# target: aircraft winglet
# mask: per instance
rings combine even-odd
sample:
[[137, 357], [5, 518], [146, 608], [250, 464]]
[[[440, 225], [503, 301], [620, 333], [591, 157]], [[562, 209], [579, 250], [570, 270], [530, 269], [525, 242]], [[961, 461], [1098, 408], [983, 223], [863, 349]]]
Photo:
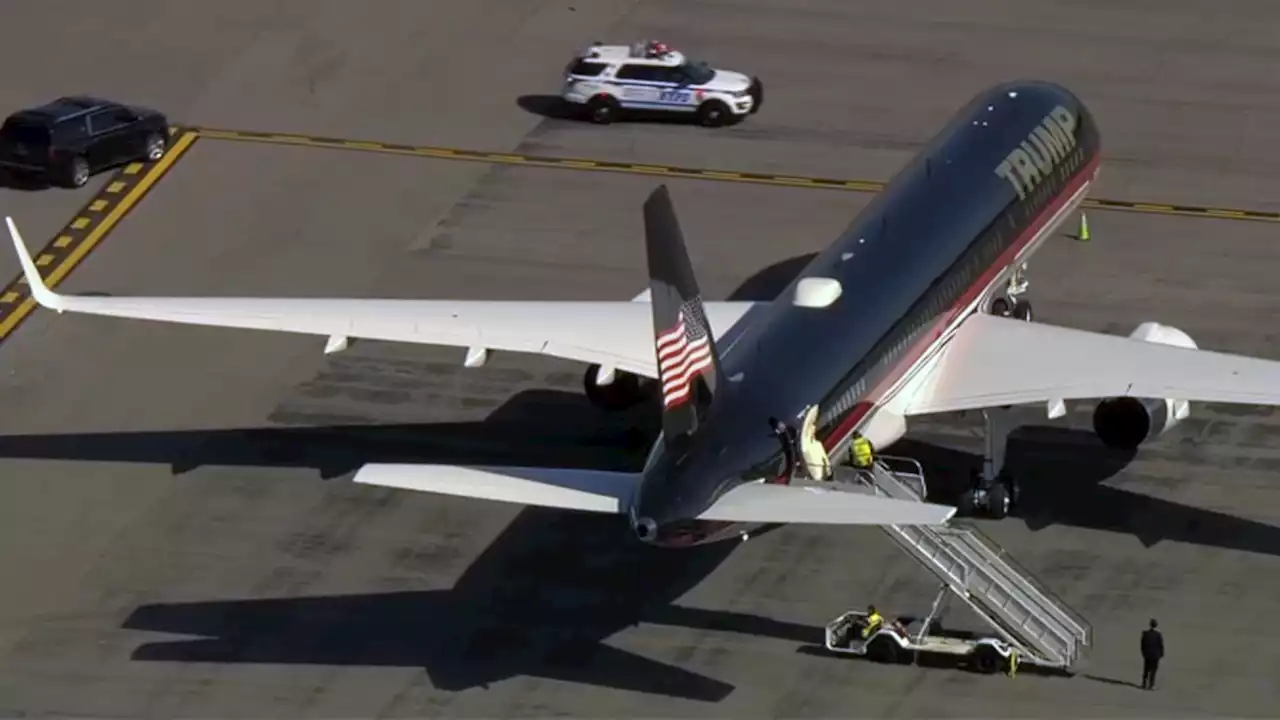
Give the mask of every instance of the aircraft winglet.
[[60, 296], [49, 289], [36, 266], [12, 217], [6, 216], [6, 222], [13, 241], [26, 280], [37, 303], [46, 308], [61, 312], [66, 308]]

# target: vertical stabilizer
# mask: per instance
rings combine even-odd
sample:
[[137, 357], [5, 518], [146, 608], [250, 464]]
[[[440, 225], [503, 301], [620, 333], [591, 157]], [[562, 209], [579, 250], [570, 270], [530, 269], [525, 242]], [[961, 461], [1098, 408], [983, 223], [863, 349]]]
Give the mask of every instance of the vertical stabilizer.
[[697, 431], [722, 381], [719, 359], [712, 333], [704, 312], [701, 297], [667, 187], [662, 184], [651, 194], [644, 206], [645, 235], [655, 335], [655, 348], [663, 408], [663, 433], [668, 438]]

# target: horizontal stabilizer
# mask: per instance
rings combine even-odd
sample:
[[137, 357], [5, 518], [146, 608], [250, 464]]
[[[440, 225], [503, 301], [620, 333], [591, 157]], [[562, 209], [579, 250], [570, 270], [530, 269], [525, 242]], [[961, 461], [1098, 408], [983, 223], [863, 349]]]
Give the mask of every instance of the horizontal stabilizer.
[[499, 467], [413, 464], [367, 464], [359, 469], [353, 479], [355, 483], [535, 506], [605, 513], [624, 513], [641, 475], [630, 473], [565, 468]]
[[725, 494], [698, 518], [703, 520], [748, 523], [867, 525], [943, 525], [957, 510], [948, 506], [886, 498], [855, 489], [751, 483], [738, 486]]

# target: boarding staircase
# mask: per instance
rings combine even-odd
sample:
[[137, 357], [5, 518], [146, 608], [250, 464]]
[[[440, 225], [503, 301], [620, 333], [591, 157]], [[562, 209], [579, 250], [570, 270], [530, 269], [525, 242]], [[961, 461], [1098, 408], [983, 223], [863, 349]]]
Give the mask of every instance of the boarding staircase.
[[[884, 531], [995, 629], [1003, 639], [1018, 648], [1026, 658], [1037, 664], [1065, 669], [1072, 669], [1081, 658], [1083, 649], [1091, 644], [1092, 630], [1090, 625], [1038, 582], [1030, 573], [1016, 565], [1001, 548], [975, 528], [954, 522], [946, 527], [884, 525]], [[853, 474], [859, 481], [873, 487], [878, 494], [898, 499], [924, 501], [928, 493], [922, 467], [914, 459], [880, 455], [872, 470]]]

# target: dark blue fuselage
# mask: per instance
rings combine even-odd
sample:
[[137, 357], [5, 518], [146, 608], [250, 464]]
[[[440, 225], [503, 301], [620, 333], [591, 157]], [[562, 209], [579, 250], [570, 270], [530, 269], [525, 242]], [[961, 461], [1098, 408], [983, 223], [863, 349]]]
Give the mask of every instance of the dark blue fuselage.
[[[722, 359], [724, 386], [719, 388], [703, 428], [679, 448], [660, 444], [649, 464], [636, 512], [658, 523], [658, 544], [684, 545], [727, 537], [734, 531], [723, 525], [690, 521], [733, 485], [777, 475], [781, 448], [766, 422], [770, 416], [795, 424], [808, 405], [820, 405], [819, 436], [829, 449], [847, 438], [932, 346], [941, 332], [968, 313], [1027, 247], [1096, 173], [1101, 138], [1090, 113], [1079, 99], [1059, 85], [1031, 81], [1002, 84], [978, 95], [963, 109], [851, 224], [733, 343]], [[792, 304], [797, 281], [807, 276], [838, 279], [843, 294], [827, 308], [803, 308]]]

